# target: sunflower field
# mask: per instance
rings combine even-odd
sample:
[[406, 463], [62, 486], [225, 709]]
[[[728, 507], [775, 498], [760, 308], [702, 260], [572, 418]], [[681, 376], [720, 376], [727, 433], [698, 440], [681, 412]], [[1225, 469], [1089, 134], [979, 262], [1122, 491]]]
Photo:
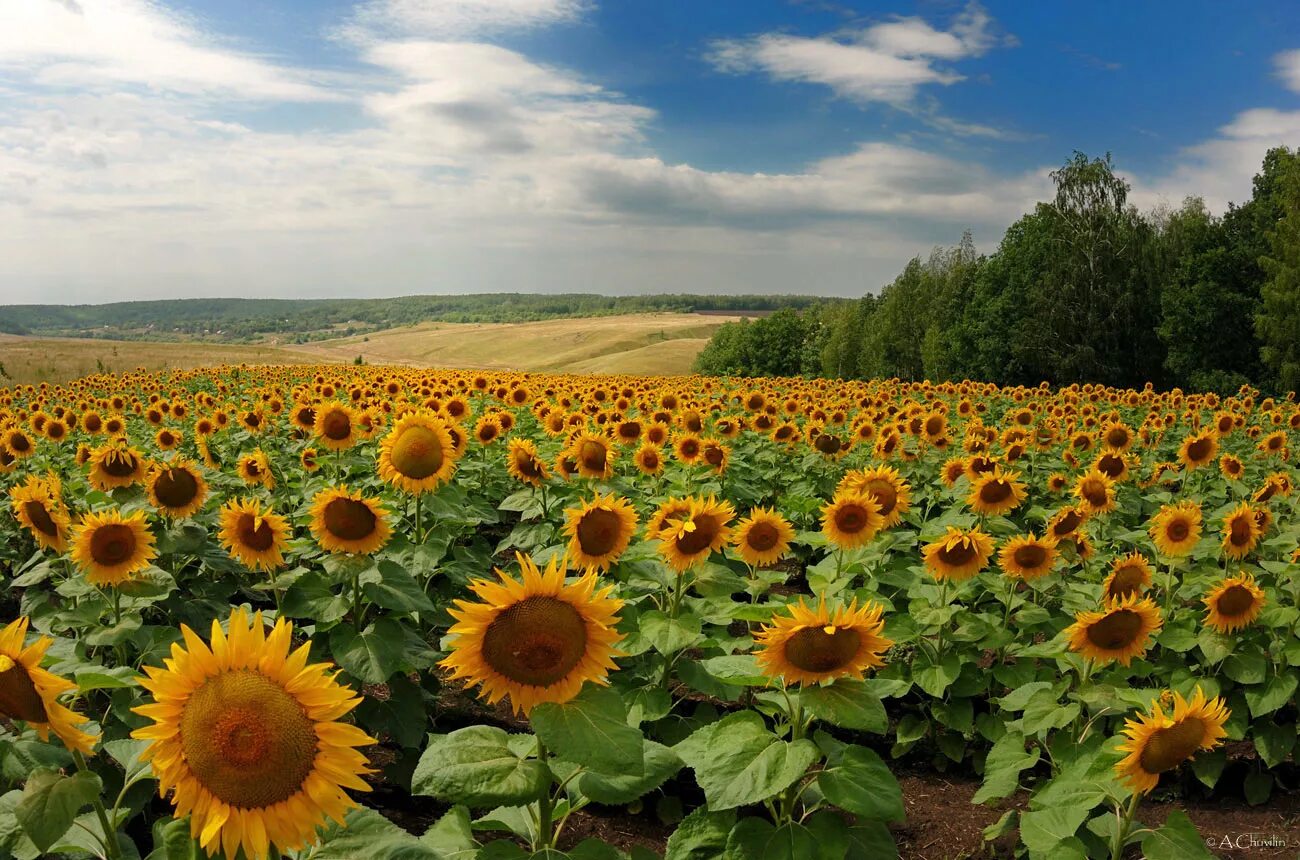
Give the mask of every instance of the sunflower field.
[[[1036, 858], [1213, 857], [1183, 811], [1144, 824], [1143, 798], [1240, 797], [1257, 805], [1294, 786], [1300, 642], [1300, 535], [1290, 437], [1300, 432], [1298, 405], [1244, 389], [1232, 397], [1084, 386], [1003, 389], [989, 384], [570, 376], [390, 368], [237, 366], [195, 371], [92, 376], [63, 386], [0, 388], [0, 570], [5, 582], [0, 659], [0, 858], [512, 858], [788, 860], [892, 857], [905, 810], [897, 774], [904, 767], [979, 779], [973, 802], [1006, 810], [985, 835], [1000, 855]], [[666, 837], [655, 844], [611, 844], [592, 823], [602, 816], [654, 822]]]

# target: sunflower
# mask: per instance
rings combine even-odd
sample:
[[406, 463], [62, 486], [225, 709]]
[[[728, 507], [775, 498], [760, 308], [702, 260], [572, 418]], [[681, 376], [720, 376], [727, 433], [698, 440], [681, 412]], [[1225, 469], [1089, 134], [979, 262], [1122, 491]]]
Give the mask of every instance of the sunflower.
[[176, 460], [168, 464], [155, 465], [146, 480], [146, 488], [152, 505], [161, 513], [174, 520], [188, 518], [202, 508], [208, 492], [208, 485], [196, 465], [184, 460]]
[[1046, 537], [1058, 541], [1076, 534], [1087, 518], [1088, 514], [1086, 506], [1080, 505], [1063, 507], [1048, 520]]
[[1050, 492], [1058, 495], [1064, 492], [1068, 486], [1068, 478], [1063, 472], [1054, 472], [1049, 477], [1047, 483], [1047, 487]]
[[1163, 624], [1159, 609], [1151, 600], [1133, 592], [1122, 598], [1105, 601], [1101, 611], [1086, 611], [1075, 614], [1075, 623], [1066, 629], [1070, 649], [1091, 660], [1102, 663], [1118, 662], [1127, 668], [1133, 658], [1144, 655], [1150, 638]]
[[[1157, 786], [1160, 774], [1173, 769], [1190, 759], [1198, 752], [1216, 748], [1227, 734], [1224, 725], [1231, 714], [1220, 697], [1207, 701], [1199, 685], [1189, 702], [1176, 692], [1164, 694], [1154, 703], [1150, 714], [1139, 713], [1138, 718], [1127, 720], [1123, 733], [1127, 738], [1117, 749], [1128, 754], [1115, 765], [1115, 773], [1136, 793], [1147, 793]], [[1172, 708], [1165, 712], [1172, 697]]]
[[1242, 476], [1244, 472], [1244, 466], [1241, 460], [1232, 454], [1223, 454], [1219, 460], [1219, 466], [1221, 474], [1226, 478], [1235, 480], [1239, 480]]
[[660, 553], [671, 567], [678, 571], [684, 571], [708, 558], [711, 553], [723, 547], [730, 537], [729, 523], [735, 514], [729, 501], [719, 501], [711, 496], [706, 499], [694, 498], [683, 500], [671, 499], [662, 505], [651, 522], [656, 528], [647, 530], [647, 537], [660, 539]]
[[880, 530], [884, 521], [879, 504], [874, 497], [841, 490], [822, 509], [822, 531], [830, 542], [842, 549], [858, 547], [870, 541]]
[[1079, 499], [1081, 504], [1089, 515], [1107, 513], [1114, 510], [1116, 506], [1116, 500], [1113, 479], [1098, 470], [1094, 469], [1079, 477], [1075, 486], [1075, 494]]
[[945, 535], [922, 548], [925, 566], [936, 579], [962, 581], [973, 577], [986, 567], [994, 549], [992, 538], [977, 527], [964, 530], [948, 525]]
[[308, 447], [303, 450], [300, 455], [300, 463], [305, 472], [312, 473], [320, 469], [319, 457], [319, 453], [314, 447]]
[[715, 473], [721, 475], [726, 471], [730, 458], [730, 448], [717, 439], [704, 439], [702, 445], [701, 461]]
[[451, 677], [480, 687], [487, 701], [493, 704], [508, 695], [515, 712], [526, 714], [540, 702], [564, 703], [576, 696], [587, 681], [605, 685], [608, 671], [617, 667], [612, 658], [620, 654], [615, 647], [622, 638], [615, 628], [623, 601], [610, 596], [612, 585], [597, 589], [597, 576], [591, 569], [572, 584], [565, 584], [565, 561], [553, 558], [542, 572], [530, 558], [517, 553], [522, 575], [516, 580], [497, 568], [500, 583], [478, 578], [469, 587], [482, 602], [455, 600], [456, 608], [447, 610], [457, 622], [447, 631], [452, 640], [450, 655], [439, 664], [451, 671]]
[[634, 462], [638, 471], [648, 476], [662, 474], [664, 467], [662, 452], [658, 447], [647, 442], [639, 448], [634, 456]]
[[883, 656], [894, 643], [883, 635], [882, 607], [869, 601], [858, 607], [856, 600], [831, 612], [822, 599], [814, 610], [801, 598], [799, 603], [786, 607], [787, 611], [776, 616], [754, 639], [761, 647], [756, 656], [763, 673], [771, 678], [806, 685], [841, 677], [860, 678], [869, 669], [884, 666]]
[[311, 531], [322, 548], [333, 553], [371, 554], [382, 548], [392, 535], [388, 521], [388, 512], [378, 499], [368, 498], [343, 486], [321, 490], [314, 497], [311, 508]]
[[1151, 564], [1141, 552], [1136, 551], [1114, 560], [1110, 572], [1102, 585], [1103, 600], [1114, 600], [1124, 598], [1131, 594], [1140, 594], [1152, 584], [1153, 572]]
[[564, 533], [569, 536], [568, 552], [577, 567], [585, 569], [607, 570], [627, 548], [637, 526], [637, 515], [628, 500], [611, 495], [598, 495], [580, 507], [565, 510], [566, 522]]
[[314, 842], [327, 817], [342, 824], [346, 812], [357, 805], [344, 790], [369, 791], [361, 776], [370, 772], [366, 757], [355, 748], [377, 743], [360, 729], [337, 721], [363, 700], [338, 683], [332, 663], [308, 664], [310, 644], [291, 650], [292, 625], [280, 617], [268, 635], [260, 611], [251, 617], [240, 607], [231, 611], [227, 634], [214, 619], [208, 644], [186, 625], [181, 627], [185, 647], [175, 643], [164, 668], [148, 666], [140, 683], [154, 700], [132, 710], [154, 722], [132, 732], [132, 737], [150, 742], [140, 758], [151, 763], [163, 797], [171, 790], [176, 818], [190, 817], [190, 833], [210, 855], [219, 850], [232, 859], [241, 850], [251, 860], [268, 857], [272, 846], [280, 852], [301, 849]]
[[610, 477], [613, 473], [614, 462], [618, 453], [613, 450], [605, 438], [594, 434], [583, 432], [575, 437], [568, 448], [569, 455], [577, 466], [578, 473], [584, 477], [601, 479]]
[[91, 754], [98, 737], [76, 728], [89, 720], [57, 702], [59, 695], [76, 689], [77, 685], [44, 669], [40, 665], [53, 639], [43, 636], [24, 648], [30, 618], [21, 617], [8, 624], [0, 633], [0, 715], [12, 720], [20, 720], [32, 726], [44, 742], [52, 731], [70, 749], [85, 754]]
[[1208, 431], [1197, 434], [1192, 434], [1185, 438], [1180, 447], [1178, 454], [1178, 459], [1189, 471], [1212, 462], [1218, 451], [1218, 441], [1216, 435], [1212, 432]]
[[70, 517], [61, 497], [61, 486], [55, 475], [46, 480], [30, 475], [23, 484], [13, 486], [10, 490], [11, 508], [17, 521], [31, 534], [39, 546], [57, 553], [65, 552], [70, 528]]
[[13, 457], [20, 460], [32, 456], [36, 451], [36, 445], [32, 438], [19, 428], [15, 427], [5, 431], [0, 440]]
[[115, 439], [95, 450], [90, 461], [89, 482], [97, 489], [104, 492], [117, 488], [130, 486], [144, 479], [148, 467], [143, 454], [119, 439]]
[[313, 430], [323, 446], [330, 450], [337, 451], [345, 450], [353, 446], [357, 441], [357, 414], [350, 406], [339, 403], [328, 403], [315, 410]]
[[1185, 500], [1176, 504], [1163, 506], [1152, 520], [1149, 528], [1149, 532], [1159, 552], [1166, 557], [1177, 558], [1187, 556], [1200, 539], [1202, 523], [1202, 513], [1200, 507], [1193, 501]]
[[269, 571], [284, 565], [283, 551], [287, 545], [291, 531], [286, 519], [269, 508], [263, 509], [261, 503], [254, 499], [231, 499], [220, 510], [218, 539], [230, 555], [250, 569]]
[[780, 560], [788, 551], [794, 536], [794, 529], [781, 514], [769, 509], [760, 507], [750, 511], [749, 516], [739, 522], [733, 532], [731, 541], [746, 564], [756, 568], [773, 564]]
[[840, 481], [839, 488], [874, 498], [880, 509], [880, 513], [883, 518], [881, 529], [891, 528], [900, 522], [903, 514], [907, 513], [910, 508], [911, 496], [911, 488], [895, 468], [887, 466], [881, 466], [869, 469], [849, 471]]
[[484, 414], [480, 417], [474, 428], [474, 436], [477, 442], [484, 446], [490, 445], [502, 435], [503, 429], [496, 416]]
[[1262, 537], [1262, 530], [1257, 520], [1255, 509], [1248, 503], [1242, 502], [1223, 519], [1223, 530], [1222, 549], [1226, 557], [1236, 560], [1242, 559], [1252, 552]]
[[676, 459], [685, 464], [690, 465], [697, 463], [701, 459], [703, 442], [698, 435], [687, 433], [676, 439], [673, 446]]
[[971, 492], [967, 499], [967, 504], [977, 513], [988, 516], [995, 516], [1007, 513], [1013, 510], [1023, 502], [1026, 496], [1025, 484], [1018, 480], [1020, 473], [1013, 471], [1005, 471], [999, 466], [990, 472], [984, 473], [973, 481]]
[[242, 480], [249, 485], [261, 485], [272, 491], [276, 484], [269, 457], [259, 448], [240, 457], [237, 464], [237, 471]]
[[959, 480], [967, 475], [968, 471], [968, 463], [965, 458], [955, 457], [945, 461], [941, 469], [940, 476], [943, 483], [950, 488], [954, 487]]
[[1007, 541], [999, 552], [999, 563], [1005, 573], [1009, 576], [1026, 580], [1035, 580], [1050, 573], [1056, 561], [1057, 553], [1054, 542], [1048, 538], [1038, 538], [1032, 532], [1026, 535], [1018, 536]]
[[1250, 574], [1244, 572], [1234, 577], [1227, 578], [1216, 584], [1203, 600], [1208, 609], [1204, 624], [1222, 633], [1230, 633], [1251, 625], [1258, 617], [1266, 602], [1265, 594], [1257, 585]]
[[534, 443], [530, 440], [515, 437], [510, 439], [508, 443], [506, 457], [509, 473], [520, 482], [536, 487], [541, 485], [547, 478], [549, 473], [545, 464], [539, 457]]
[[383, 480], [407, 493], [417, 495], [434, 489], [451, 478], [455, 468], [456, 446], [448, 432], [448, 424], [428, 410], [416, 410], [403, 415], [381, 441], [378, 457], [378, 472]]
[[148, 527], [143, 510], [124, 516], [116, 510], [86, 514], [73, 532], [71, 558], [92, 583], [98, 586], [118, 586], [132, 579], [156, 557], [155, 539]]

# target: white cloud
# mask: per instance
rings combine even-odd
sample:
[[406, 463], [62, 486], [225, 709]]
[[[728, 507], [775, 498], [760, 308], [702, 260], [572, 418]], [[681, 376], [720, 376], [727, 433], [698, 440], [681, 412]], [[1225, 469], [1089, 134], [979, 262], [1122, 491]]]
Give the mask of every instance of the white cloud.
[[26, 74], [38, 83], [73, 88], [110, 89], [118, 85], [133, 85], [161, 91], [213, 94], [258, 100], [307, 101], [339, 98], [313, 79], [319, 77], [251, 54], [225, 48], [204, 37], [191, 23], [149, 0], [13, 0], [0, 4], [0, 71], [21, 77]]
[[813, 38], [780, 34], [765, 34], [745, 40], [723, 40], [715, 43], [710, 58], [718, 69], [734, 73], [762, 71], [777, 80], [820, 84], [830, 87], [838, 96], [862, 103], [881, 102], [899, 106], [912, 102], [919, 88], [930, 84], [949, 85], [965, 79], [960, 73], [940, 66], [935, 61], [953, 61], [982, 55], [996, 45], [1011, 43], [993, 33], [991, 17], [973, 1], [953, 22], [950, 30], [940, 31], [921, 18], [902, 17], [861, 29]]
[[394, 37], [456, 37], [502, 31], [523, 30], [577, 20], [589, 5], [584, 0], [367, 0], [358, 9], [345, 33], [351, 36], [371, 37], [376, 34]]
[[1273, 58], [1277, 69], [1277, 73], [1288, 89], [1300, 93], [1300, 49], [1280, 53]]

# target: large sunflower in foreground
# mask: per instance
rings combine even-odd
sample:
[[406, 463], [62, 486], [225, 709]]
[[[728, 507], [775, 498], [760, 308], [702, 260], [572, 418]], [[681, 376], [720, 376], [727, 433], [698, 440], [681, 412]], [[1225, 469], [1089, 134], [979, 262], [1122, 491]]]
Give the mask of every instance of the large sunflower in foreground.
[[1145, 655], [1151, 636], [1163, 625], [1159, 610], [1152, 601], [1134, 592], [1123, 598], [1106, 602], [1101, 611], [1087, 611], [1078, 613], [1074, 624], [1067, 628], [1070, 649], [1097, 663], [1118, 662], [1127, 668], [1133, 658]]
[[612, 658], [619, 654], [615, 647], [622, 637], [615, 629], [623, 602], [610, 596], [612, 585], [597, 589], [597, 575], [591, 570], [574, 582], [565, 584], [565, 561], [552, 558], [543, 572], [529, 557], [517, 554], [522, 576], [517, 580], [498, 569], [499, 583], [479, 578], [469, 585], [481, 602], [455, 600], [456, 608], [447, 610], [457, 620], [447, 633], [452, 638], [451, 653], [440, 665], [451, 670], [451, 677], [479, 686], [489, 704], [508, 696], [516, 713], [528, 714], [535, 705], [545, 702], [563, 703], [575, 697], [587, 681], [605, 685], [608, 671], [617, 668]]
[[884, 520], [875, 497], [842, 490], [827, 504], [822, 508], [822, 529], [828, 540], [838, 548], [845, 549], [857, 547], [869, 542], [882, 528]]
[[802, 600], [787, 607], [787, 613], [778, 614], [754, 639], [761, 649], [755, 654], [764, 674], [773, 678], [782, 678], [786, 683], [811, 684], [840, 677], [860, 677], [869, 669], [884, 666], [883, 655], [894, 643], [883, 635], [882, 607], [868, 602], [859, 607], [856, 601], [829, 611], [823, 599], [814, 610]]
[[292, 532], [286, 519], [254, 499], [231, 499], [220, 511], [218, 538], [229, 554], [250, 569], [268, 572], [284, 565], [283, 553]]
[[903, 515], [910, 509], [911, 497], [911, 487], [895, 468], [887, 466], [879, 466], [870, 469], [849, 471], [841, 480], [838, 488], [859, 494], [872, 496], [880, 508], [880, 513], [883, 518], [881, 529], [891, 528], [899, 523]]
[[1140, 594], [1152, 584], [1153, 572], [1151, 564], [1141, 552], [1135, 551], [1113, 561], [1111, 570], [1102, 585], [1103, 600], [1110, 600], [1124, 598], [1131, 594]]
[[1174, 769], [1199, 752], [1217, 747], [1226, 735], [1224, 725], [1231, 714], [1220, 696], [1207, 701], [1199, 685], [1189, 702], [1177, 693], [1167, 693], [1154, 703], [1149, 714], [1139, 713], [1136, 719], [1127, 720], [1123, 733], [1127, 738], [1117, 749], [1128, 754], [1114, 766], [1116, 774], [1136, 792], [1147, 793], [1156, 787], [1161, 773]]
[[566, 522], [563, 532], [569, 537], [568, 554], [578, 568], [607, 570], [627, 548], [637, 526], [637, 516], [629, 501], [610, 494], [605, 496], [598, 495], [579, 507], [565, 510]]
[[53, 640], [43, 635], [30, 645], [23, 647], [30, 620], [23, 616], [7, 625], [0, 633], [0, 715], [12, 720], [20, 720], [31, 725], [44, 741], [52, 732], [70, 749], [89, 755], [98, 737], [76, 728], [89, 720], [58, 703], [57, 698], [62, 694], [76, 689], [78, 685], [39, 667]]
[[764, 508], [754, 508], [734, 529], [731, 540], [741, 558], [752, 567], [762, 567], [776, 563], [788, 550], [795, 533], [793, 528], [780, 513]]
[[71, 559], [93, 584], [100, 586], [118, 586], [132, 579], [156, 557], [155, 539], [146, 522], [143, 510], [124, 516], [117, 509], [87, 514], [73, 531]]
[[11, 507], [16, 519], [32, 536], [41, 547], [60, 553], [65, 551], [70, 528], [70, 517], [61, 497], [61, 484], [53, 474], [47, 480], [30, 475], [23, 484], [13, 486], [10, 490]]
[[993, 553], [994, 548], [992, 537], [978, 528], [964, 529], [949, 526], [943, 536], [925, 546], [922, 550], [925, 566], [936, 579], [962, 581], [973, 577], [986, 567]]
[[674, 570], [683, 571], [705, 560], [712, 552], [722, 548], [730, 537], [730, 522], [734, 516], [734, 511], [729, 501], [719, 501], [711, 495], [708, 499], [693, 498], [682, 500], [671, 499], [662, 506], [651, 521], [656, 527], [653, 532], [648, 531], [646, 536], [660, 540], [660, 553]]
[[1057, 552], [1054, 541], [1048, 538], [1040, 538], [1031, 533], [1008, 539], [999, 552], [999, 564], [1007, 575], [1028, 581], [1037, 579], [1050, 573], [1057, 559]]
[[1180, 558], [1189, 554], [1199, 541], [1201, 535], [1202, 519], [1202, 511], [1194, 501], [1185, 500], [1176, 504], [1166, 505], [1153, 517], [1149, 527], [1149, 533], [1159, 552], [1166, 557]]
[[456, 447], [444, 421], [428, 410], [411, 411], [399, 419], [379, 444], [378, 471], [383, 480], [407, 493], [417, 495], [434, 489], [450, 479], [455, 469]]
[[311, 531], [322, 548], [333, 553], [371, 554], [382, 548], [391, 536], [387, 510], [380, 500], [366, 497], [343, 486], [322, 490], [314, 497], [311, 508]]
[[1250, 574], [1244, 572], [1236, 576], [1224, 579], [1216, 584], [1202, 600], [1208, 609], [1204, 624], [1222, 633], [1230, 633], [1251, 625], [1258, 617], [1266, 602], [1265, 593], [1257, 585]]
[[244, 609], [233, 609], [226, 634], [214, 619], [208, 644], [187, 626], [181, 626], [185, 646], [174, 645], [164, 668], [147, 667], [139, 684], [152, 694], [154, 701], [132, 709], [154, 723], [134, 731], [132, 737], [151, 742], [140, 757], [152, 763], [162, 797], [171, 791], [176, 818], [189, 816], [191, 833], [210, 854], [219, 850], [232, 859], [241, 848], [249, 860], [267, 858], [273, 845], [279, 851], [296, 850], [311, 844], [328, 817], [342, 825], [346, 811], [357, 806], [345, 790], [369, 791], [361, 775], [369, 772], [366, 757], [355, 748], [376, 743], [357, 727], [337, 721], [361, 702], [361, 697], [336, 682], [332, 663], [308, 664], [310, 646], [306, 643], [291, 652], [292, 625], [280, 618], [268, 635], [259, 612], [250, 619]]
[[208, 486], [197, 466], [187, 461], [178, 459], [166, 464], [158, 464], [151, 470], [146, 482], [146, 489], [152, 504], [161, 513], [174, 520], [188, 518], [202, 508], [208, 494]]

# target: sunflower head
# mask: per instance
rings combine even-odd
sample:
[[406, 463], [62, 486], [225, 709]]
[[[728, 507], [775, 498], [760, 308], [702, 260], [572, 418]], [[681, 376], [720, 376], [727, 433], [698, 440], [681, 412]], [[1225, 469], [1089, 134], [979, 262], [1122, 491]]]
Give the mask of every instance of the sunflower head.
[[1207, 609], [1205, 624], [1222, 633], [1231, 633], [1249, 626], [1257, 619], [1266, 603], [1265, 593], [1258, 587], [1250, 574], [1243, 572], [1236, 576], [1224, 579], [1215, 585], [1203, 599]]
[[51, 731], [70, 749], [89, 755], [99, 737], [77, 728], [89, 720], [57, 702], [61, 695], [76, 689], [76, 684], [41, 668], [41, 663], [53, 640], [43, 635], [30, 645], [24, 645], [30, 619], [21, 617], [7, 625], [0, 633], [0, 715], [12, 720], [21, 720], [34, 727], [42, 740], [48, 740]]
[[[378, 470], [382, 479], [407, 493], [418, 495], [436, 488], [451, 478], [455, 468], [458, 446], [449, 431], [449, 425], [430, 411], [418, 410], [402, 415], [381, 442], [378, 458]], [[463, 442], [465, 438], [462, 431], [457, 430]]]
[[144, 512], [140, 511], [125, 516], [117, 510], [86, 514], [74, 531], [71, 558], [93, 584], [103, 586], [118, 586], [132, 579], [156, 557], [155, 539], [146, 522]]
[[1133, 658], [1145, 655], [1151, 636], [1163, 625], [1159, 610], [1151, 600], [1135, 592], [1122, 598], [1106, 601], [1100, 611], [1081, 612], [1076, 615], [1075, 622], [1067, 630], [1070, 649], [1097, 663], [1117, 662], [1127, 667]]
[[583, 432], [576, 435], [567, 449], [568, 454], [576, 466], [578, 473], [584, 477], [602, 479], [612, 476], [617, 453], [611, 446], [606, 438], [592, 433]]
[[645, 475], [651, 476], [662, 474], [664, 467], [662, 451], [655, 445], [648, 442], [640, 447], [634, 456], [634, 462], [638, 471]]
[[879, 532], [885, 522], [875, 497], [849, 491], [840, 491], [822, 510], [823, 532], [831, 543], [840, 548], [852, 548], [866, 544]]
[[895, 468], [887, 466], [879, 466], [870, 469], [849, 471], [841, 480], [838, 489], [845, 490], [873, 498], [879, 507], [883, 520], [881, 528], [891, 528], [899, 523], [903, 515], [910, 509], [911, 495], [911, 487]]
[[1026, 485], [1018, 479], [1019, 473], [1012, 471], [1005, 471], [999, 466], [991, 471], [982, 473], [973, 480], [971, 492], [967, 501], [972, 510], [982, 515], [995, 516], [1010, 512], [1020, 505], [1026, 497]]
[[735, 514], [730, 502], [718, 500], [711, 496], [707, 498], [671, 499], [660, 507], [652, 520], [646, 536], [660, 540], [660, 553], [671, 567], [679, 571], [688, 569], [704, 561], [713, 552], [727, 544], [731, 532], [730, 523]]
[[1244, 558], [1253, 551], [1261, 539], [1263, 531], [1258, 520], [1256, 510], [1248, 503], [1242, 502], [1231, 511], [1223, 520], [1222, 550], [1227, 557], [1238, 560]]
[[322, 548], [333, 553], [373, 554], [384, 546], [391, 535], [387, 510], [379, 500], [366, 497], [343, 486], [323, 490], [316, 494], [311, 507], [311, 530]]
[[1153, 704], [1149, 713], [1139, 713], [1136, 719], [1127, 720], [1123, 733], [1125, 740], [1118, 748], [1127, 755], [1115, 765], [1116, 774], [1135, 792], [1146, 794], [1158, 785], [1160, 774], [1173, 769], [1192, 758], [1197, 752], [1216, 748], [1226, 736], [1224, 725], [1231, 714], [1220, 697], [1208, 701], [1198, 685], [1190, 701], [1175, 693], [1164, 695]]
[[1151, 564], [1141, 552], [1135, 551], [1114, 561], [1111, 570], [1102, 586], [1103, 598], [1107, 600], [1121, 599], [1133, 594], [1140, 594], [1152, 584], [1153, 572]]
[[366, 758], [356, 748], [376, 743], [360, 729], [337, 721], [362, 700], [337, 682], [332, 664], [308, 664], [310, 644], [291, 650], [292, 626], [281, 617], [268, 634], [259, 612], [250, 618], [243, 609], [233, 609], [226, 632], [214, 619], [208, 643], [185, 625], [181, 629], [184, 645], [175, 644], [164, 668], [146, 667], [140, 683], [154, 700], [133, 710], [153, 723], [133, 731], [132, 737], [150, 742], [140, 758], [151, 763], [162, 797], [171, 792], [177, 817], [189, 816], [191, 834], [208, 852], [263, 860], [274, 846], [279, 852], [303, 848], [315, 841], [317, 830], [330, 818], [341, 823], [347, 810], [357, 805], [346, 790], [369, 791], [361, 776], [370, 772]]
[[754, 508], [747, 517], [739, 522], [732, 535], [732, 542], [741, 558], [752, 567], [760, 567], [774, 564], [787, 553], [795, 531], [781, 514], [767, 508]]
[[186, 519], [202, 508], [208, 492], [208, 486], [197, 466], [185, 460], [175, 460], [169, 463], [154, 465], [146, 481], [147, 491], [152, 504], [159, 512], [172, 519]]
[[287, 546], [291, 531], [288, 523], [284, 517], [263, 506], [259, 501], [249, 498], [231, 500], [221, 508], [218, 538], [230, 555], [250, 569], [268, 571], [276, 569], [284, 564], [283, 551]]
[[511, 475], [522, 483], [536, 487], [541, 485], [547, 478], [549, 473], [545, 464], [540, 458], [534, 443], [530, 440], [514, 437], [509, 440], [506, 453], [507, 467]]
[[1050, 573], [1057, 559], [1056, 543], [1048, 538], [1040, 538], [1031, 533], [1009, 539], [999, 552], [999, 564], [1008, 576], [1028, 580], [1038, 579]]
[[1202, 513], [1199, 505], [1189, 499], [1172, 505], [1164, 505], [1152, 520], [1148, 530], [1160, 554], [1170, 558], [1179, 558], [1187, 556], [1197, 544], [1201, 536], [1202, 520]]
[[70, 517], [61, 497], [61, 486], [56, 476], [45, 479], [32, 475], [22, 484], [16, 484], [10, 490], [11, 508], [16, 519], [31, 535], [42, 548], [61, 553], [65, 551], [70, 530]]
[[104, 492], [117, 488], [130, 486], [144, 479], [147, 471], [147, 463], [142, 453], [126, 444], [123, 440], [114, 438], [96, 450], [91, 456], [89, 480], [94, 487]]
[[948, 525], [945, 535], [923, 547], [923, 555], [925, 566], [936, 579], [962, 581], [973, 577], [986, 567], [993, 553], [993, 542], [990, 536], [978, 528], [962, 529]]
[[1201, 467], [1211, 462], [1218, 453], [1218, 440], [1216, 435], [1212, 430], [1189, 435], [1181, 444], [1178, 455], [1179, 461], [1189, 470]]
[[321, 444], [330, 450], [338, 451], [350, 448], [358, 441], [357, 415], [351, 406], [341, 403], [330, 403], [322, 405], [314, 411], [313, 429]]
[[801, 600], [776, 616], [755, 638], [760, 648], [756, 655], [763, 673], [771, 678], [801, 685], [813, 684], [841, 677], [860, 678], [867, 670], [885, 665], [883, 656], [894, 643], [883, 635], [882, 607], [868, 602], [859, 607], [856, 602], [830, 610], [822, 599], [814, 610]]
[[497, 569], [498, 582], [478, 578], [469, 586], [480, 601], [457, 600], [449, 612], [457, 622], [447, 632], [452, 639], [451, 654], [439, 664], [451, 671], [451, 677], [481, 688], [482, 695], [492, 704], [508, 695], [515, 712], [527, 714], [535, 705], [545, 702], [563, 703], [575, 697], [587, 681], [605, 685], [608, 671], [617, 668], [613, 660], [621, 635], [615, 630], [622, 601], [609, 596], [613, 586], [598, 588], [595, 571], [589, 571], [573, 583], [565, 583], [565, 561], [553, 558], [543, 571], [529, 558], [520, 554], [521, 577], [517, 580]]
[[1115, 509], [1116, 503], [1113, 479], [1096, 468], [1079, 477], [1075, 487], [1075, 493], [1080, 503], [1089, 515], [1107, 513]]
[[605, 496], [598, 495], [579, 507], [567, 510], [564, 531], [569, 537], [568, 554], [578, 567], [585, 569], [607, 570], [627, 548], [636, 529], [637, 519], [636, 513], [628, 501], [610, 494]]

